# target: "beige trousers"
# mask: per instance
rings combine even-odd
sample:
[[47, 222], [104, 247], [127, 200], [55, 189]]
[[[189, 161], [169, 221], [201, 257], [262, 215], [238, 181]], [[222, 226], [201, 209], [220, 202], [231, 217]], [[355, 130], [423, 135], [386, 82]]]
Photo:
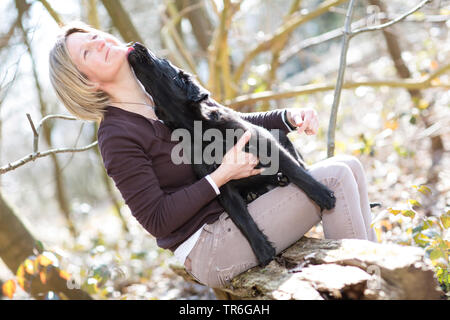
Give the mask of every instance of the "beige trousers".
[[[318, 206], [306, 196], [304, 192], [295, 185], [291, 184], [273, 189], [252, 202], [248, 206], [249, 212], [257, 224], [275, 246], [277, 254], [297, 241], [314, 226], [322, 221], [325, 239], [364, 239], [377, 242], [375, 232], [370, 226], [372, 219], [368, 198], [366, 177], [362, 165], [358, 159], [353, 156], [339, 155], [314, 164], [307, 168], [313, 177], [327, 186], [336, 194], [336, 206], [331, 210], [324, 210], [321, 214]], [[185, 265], [187, 270], [200, 282], [212, 288], [219, 288], [224, 286], [235, 276], [259, 264], [248, 242], [225, 211], [217, 221], [209, 225], [205, 225], [196, 244], [187, 257]]]

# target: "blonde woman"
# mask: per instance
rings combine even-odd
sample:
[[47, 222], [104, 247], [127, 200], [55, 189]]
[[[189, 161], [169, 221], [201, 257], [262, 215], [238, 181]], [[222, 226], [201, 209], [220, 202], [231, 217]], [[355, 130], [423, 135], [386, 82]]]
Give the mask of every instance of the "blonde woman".
[[[105, 168], [119, 190], [133, 215], [148, 232], [156, 238], [159, 247], [171, 250], [193, 276], [206, 285], [219, 288], [227, 285], [234, 276], [258, 264], [257, 259], [246, 240], [222, 208], [217, 199], [222, 185], [229, 181], [261, 173], [254, 168], [258, 160], [252, 155], [241, 150], [250, 137], [245, 135], [225, 155], [221, 164], [216, 171], [198, 180], [190, 164], [174, 164], [171, 160], [171, 150], [177, 144], [170, 139], [171, 130], [155, 116], [153, 98], [147, 94], [135, 76], [127, 60], [128, 47], [113, 36], [82, 24], [74, 24], [65, 27], [50, 53], [50, 78], [58, 97], [72, 114], [81, 119], [99, 122], [98, 141]], [[278, 253], [299, 239], [314, 226], [322, 220], [325, 237], [333, 239], [354, 238], [376, 241], [374, 230], [370, 226], [372, 220], [368, 198], [365, 173], [360, 161], [356, 157], [343, 155], [330, 158], [308, 167], [310, 174], [333, 191], [337, 199], [335, 209], [323, 211], [297, 187], [291, 184], [273, 189], [249, 204], [248, 209], [254, 220], [274, 245]], [[294, 130], [311, 135], [316, 134], [318, 127], [317, 113], [312, 109], [288, 108], [264, 112], [240, 114], [243, 119], [268, 129], [278, 129], [287, 132]]]

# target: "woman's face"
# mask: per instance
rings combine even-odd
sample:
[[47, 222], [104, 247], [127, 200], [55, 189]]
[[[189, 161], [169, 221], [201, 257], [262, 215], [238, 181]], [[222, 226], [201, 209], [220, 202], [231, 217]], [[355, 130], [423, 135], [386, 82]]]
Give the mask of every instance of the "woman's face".
[[66, 38], [66, 43], [71, 59], [77, 67], [79, 71], [83, 73], [89, 80], [99, 85], [99, 89], [103, 89], [105, 85], [116, 80], [125, 64], [127, 53], [127, 47], [119, 42], [116, 38], [109, 34], [89, 32], [90, 33], [74, 32]]

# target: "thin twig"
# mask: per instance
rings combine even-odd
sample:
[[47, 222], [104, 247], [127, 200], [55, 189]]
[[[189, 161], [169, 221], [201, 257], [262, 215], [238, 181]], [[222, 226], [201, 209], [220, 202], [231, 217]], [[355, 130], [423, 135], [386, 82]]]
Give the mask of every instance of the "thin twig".
[[44, 122], [48, 120], [57, 118], [67, 120], [77, 120], [77, 118], [73, 116], [71, 116], [61, 114], [57, 114], [53, 115], [48, 115], [41, 119], [37, 128], [39, 133], [40, 129], [44, 123]]
[[[316, 46], [341, 37], [343, 34], [342, 27], [335, 29], [313, 37], [305, 39], [298, 43], [285, 50], [281, 53], [279, 58], [280, 64], [283, 64], [293, 57], [301, 51], [311, 47]], [[450, 15], [430, 15], [419, 19], [415, 17], [410, 16], [405, 18], [404, 21], [411, 22], [431, 22], [444, 23], [450, 19]], [[367, 17], [366, 17], [352, 23], [352, 30], [357, 30], [368, 24], [367, 23]], [[392, 15], [382, 12], [374, 15], [374, 19], [378, 20], [389, 19], [393, 19]]]
[[45, 122], [51, 119], [77, 120], [76, 117], [60, 114], [48, 115], [41, 119], [37, 127], [35, 125], [31, 118], [30, 114], [26, 113], [27, 117], [33, 132], [33, 152], [26, 156], [16, 161], [2, 167], [0, 167], [0, 175], [17, 168], [31, 161], [33, 161], [39, 158], [58, 153], [79, 152], [87, 150], [97, 145], [98, 141], [96, 141], [84, 147], [78, 148], [58, 148], [52, 149], [42, 152], [38, 152], [38, 144], [40, 132], [42, 127]]
[[29, 113], [26, 114], [33, 132], [33, 151], [35, 154], [38, 150], [38, 147], [39, 133], [36, 129], [36, 128], [33, 122]]
[[76, 118], [72, 116], [62, 115], [49, 115], [41, 119], [37, 127], [37, 129], [35, 126], [33, 122], [29, 113], [26, 114], [33, 132], [33, 152], [36, 153], [38, 152], [38, 146], [41, 129], [44, 123], [48, 120], [58, 118], [68, 120], [77, 120]]
[[42, 152], [32, 153], [16, 161], [4, 166], [0, 167], [0, 174], [3, 174], [9, 171], [11, 171], [31, 161], [33, 161], [39, 158], [47, 156], [51, 154], [63, 153], [74, 152], [80, 152], [85, 151], [97, 145], [99, 141], [96, 141], [84, 147], [76, 148], [58, 148], [52, 149]]
[[373, 26], [357, 29], [351, 32], [351, 37], [352, 37], [361, 33], [366, 32], [375, 31], [383, 29], [393, 25], [401, 21], [407, 17], [420, 9], [428, 3], [429, 3], [433, 0], [424, 0], [421, 2], [416, 6], [410, 10], [390, 21], [376, 26]]

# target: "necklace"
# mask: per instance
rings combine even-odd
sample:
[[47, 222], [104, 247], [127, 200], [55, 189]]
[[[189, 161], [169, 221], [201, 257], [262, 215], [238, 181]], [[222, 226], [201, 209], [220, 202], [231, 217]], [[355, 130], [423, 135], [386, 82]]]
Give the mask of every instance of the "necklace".
[[140, 105], [144, 105], [149, 107], [153, 109], [154, 111], [154, 106], [150, 105], [146, 103], [130, 102], [116, 102], [114, 103], [125, 104], [129, 104]]

